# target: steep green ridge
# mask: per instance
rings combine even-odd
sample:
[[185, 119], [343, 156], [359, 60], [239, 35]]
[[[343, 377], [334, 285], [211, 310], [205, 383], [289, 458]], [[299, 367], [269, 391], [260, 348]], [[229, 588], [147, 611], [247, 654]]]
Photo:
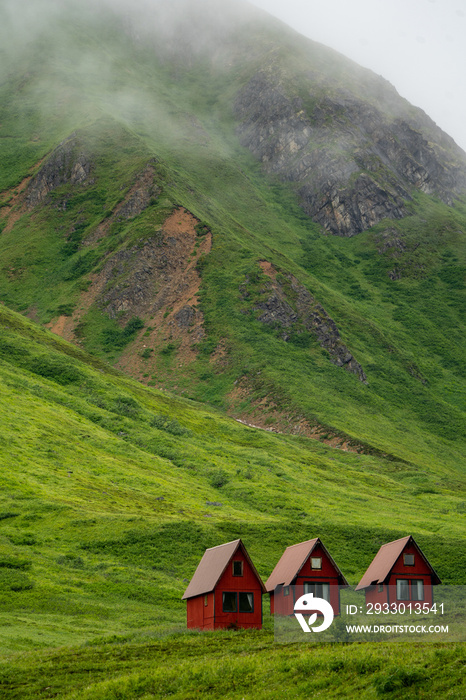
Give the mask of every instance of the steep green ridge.
[[[79, 308], [90, 272], [98, 274], [106, 260], [155, 236], [167, 215], [181, 204], [213, 233], [213, 250], [197, 264], [202, 278], [200, 297], [206, 335], [194, 363], [180, 368], [175, 343], [158, 341], [146, 363], [146, 379], [227, 408], [236, 382], [247, 386], [243, 400], [232, 407], [243, 416], [260, 401], [278, 402], [283, 413], [322, 426], [377, 449], [410, 460], [456, 464], [463, 419], [460, 409], [462, 398], [463, 347], [461, 330], [464, 204], [449, 207], [419, 191], [407, 205], [411, 214], [396, 222], [385, 221], [349, 240], [328, 237], [300, 210], [292, 193], [265, 174], [238, 143], [232, 109], [233, 96], [266, 59], [277, 34], [265, 32], [256, 44], [257, 29], [244, 42], [256, 45], [253, 60], [235, 57], [232, 68], [210, 63], [201, 54], [180, 65], [159, 58], [151, 45], [136, 44], [114, 24], [92, 26], [82, 20], [61, 26], [59, 49], [44, 48], [32, 71], [12, 70], [2, 86], [2, 148], [18, 151], [19, 159], [6, 160], [4, 185], [18, 183], [28, 172], [37, 174], [23, 193], [3, 192], [7, 223], [0, 240], [2, 259], [0, 294], [6, 304], [45, 322]], [[298, 322], [292, 329], [294, 342], [285, 342], [281, 326], [260, 323], [257, 305], [268, 293], [257, 261], [266, 259], [281, 275], [294, 275], [333, 319], [344, 343], [367, 375], [367, 386], [334, 364], [322, 344]], [[128, 314], [108, 320], [98, 299], [75, 327], [85, 347], [117, 361], [123, 347], [107, 341], [132, 319]], [[115, 211], [141, 171], [155, 156], [154, 181], [158, 193], [146, 209], [125, 223], [117, 218]], [[48, 194], [34, 189], [69, 143], [76, 144], [76, 153], [89, 168], [88, 178], [58, 177]], [[81, 57], [74, 72], [69, 61], [58, 60], [68, 45]], [[212, 361], [212, 352], [222, 343], [228, 357], [220, 369]], [[344, 66], [346, 78], [357, 69], [332, 54], [335, 67]], [[104, 221], [112, 222], [106, 235], [89, 244]], [[283, 59], [283, 70], [291, 70], [295, 63]], [[326, 65], [324, 49], [316, 65]], [[87, 61], [93, 61], [93, 72], [86, 71]], [[316, 48], [311, 46], [310, 58], [316, 60]], [[51, 153], [39, 167], [37, 159]], [[142, 320], [150, 327], [150, 315]]]
[[0, 306], [0, 378], [2, 397], [0, 412], [0, 686], [2, 697], [136, 698], [159, 697], [162, 691], [177, 697], [253, 697], [290, 697], [324, 688], [327, 697], [428, 697], [447, 689], [453, 699], [464, 693], [461, 665], [465, 655], [459, 646], [373, 645], [317, 645], [310, 655], [308, 645], [275, 646], [266, 604], [262, 633], [195, 634], [184, 632], [185, 606], [180, 597], [205, 548], [242, 536], [261, 575], [266, 578], [287, 544], [319, 534], [350, 581], [356, 583], [382, 542], [412, 532], [445, 583], [464, 583], [463, 523], [465, 506], [461, 496], [465, 480], [452, 468], [420, 469], [415, 465], [372, 456], [346, 453], [301, 437], [276, 435], [249, 428], [194, 402], [145, 387], [11, 311]]
[[169, 629], [183, 625], [184, 606], [179, 599], [205, 547], [241, 536], [246, 542], [262, 576], [267, 577], [287, 543], [316, 535], [322, 536], [350, 581], [357, 582], [380, 544], [410, 532], [414, 534], [445, 582], [461, 583], [464, 504], [461, 494], [465, 479], [455, 470], [436, 466], [427, 471], [417, 465], [339, 451], [302, 437], [276, 435], [248, 428], [198, 404], [141, 386], [2, 306], [0, 339], [2, 396], [1, 421], [2, 454], [0, 519], [3, 628], [2, 646], [22, 649], [35, 644], [84, 641], [94, 636]]
[[[66, 13], [43, 20], [35, 39], [16, 49], [20, 57], [5, 62], [1, 96], [2, 149], [4, 154], [0, 292], [3, 303], [44, 323], [73, 313], [74, 337], [89, 350], [115, 362], [133, 351], [138, 363], [134, 374], [140, 379], [216, 405], [287, 430], [301, 424], [353, 443], [357, 449], [388, 454], [429, 469], [434, 465], [459, 468], [464, 430], [464, 347], [462, 330], [465, 206], [461, 197], [451, 206], [414, 188], [405, 204], [407, 216], [399, 220], [384, 220], [349, 240], [327, 235], [299, 209], [295, 192], [269, 174], [239, 144], [234, 104], [240, 91], [260, 71], [280, 66], [280, 84], [297, 85], [302, 96], [305, 68], [312, 68], [308, 84], [335, 97], [343, 87], [372, 107], [378, 96], [390, 119], [411, 114], [428, 138], [440, 138], [433, 150], [459, 157], [446, 136], [372, 75], [327, 49], [303, 40], [274, 22], [235, 20], [214, 45], [195, 41], [204, 15], [198, 14], [194, 32], [189, 13], [185, 25], [172, 24], [172, 42], [138, 30], [138, 14], [125, 19], [68, 3]], [[148, 244], [156, 246], [168, 216], [183, 206], [212, 234], [212, 251], [201, 256], [195, 246], [204, 337], [190, 347], [196, 356], [185, 362], [170, 332], [156, 335], [150, 312], [109, 311], [104, 297], [128, 286], [135, 297], [142, 283], [133, 281], [129, 257]], [[146, 202], [122, 217], [120, 207], [130, 205], [132, 188], [148, 167], [153, 181]], [[108, 273], [105, 287], [87, 308], [82, 299], [114, 260], [121, 262], [118, 283]], [[358, 376], [344, 368], [334, 345], [362, 368]], [[322, 334], [317, 327], [325, 323], [335, 329]], [[262, 269], [270, 264], [275, 282]], [[202, 39], [214, 37], [208, 27]], [[155, 292], [161, 281], [151, 279]], [[171, 319], [169, 304], [163, 315]]]

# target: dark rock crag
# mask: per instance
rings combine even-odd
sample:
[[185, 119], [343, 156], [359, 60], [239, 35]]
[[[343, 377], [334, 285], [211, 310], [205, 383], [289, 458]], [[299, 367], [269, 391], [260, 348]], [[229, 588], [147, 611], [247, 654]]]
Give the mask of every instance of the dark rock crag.
[[264, 70], [257, 73], [242, 89], [237, 96], [235, 106], [240, 141], [263, 163], [265, 170], [292, 184], [306, 213], [331, 233], [342, 236], [352, 236], [376, 224], [384, 218], [398, 219], [406, 215], [406, 203], [415, 189], [437, 196], [450, 206], [457, 195], [466, 190], [466, 158], [464, 153], [419, 110], [410, 122], [405, 102], [393, 91], [392, 99], [399, 102], [401, 117], [389, 117], [372, 102], [355, 96], [342, 88], [324, 91], [308, 80], [308, 90], [305, 94], [270, 71]]
[[31, 209], [42, 203], [53, 190], [65, 184], [79, 185], [88, 180], [92, 167], [92, 162], [76, 135], [72, 135], [58, 146], [30, 182], [28, 186], [25, 198], [26, 208]]
[[158, 314], [164, 313], [167, 317], [166, 325], [175, 327], [181, 331], [194, 331], [190, 336], [191, 340], [196, 342], [202, 338], [204, 334], [202, 327], [203, 316], [195, 300], [198, 284], [198, 277], [194, 262], [191, 256], [196, 240], [195, 219], [190, 213], [181, 209], [174, 212], [160, 229], [148, 238], [113, 254], [108, 258], [99, 274], [97, 304], [101, 310], [113, 319], [126, 321], [135, 316], [146, 318], [158, 318]]
[[260, 312], [258, 320], [265, 324], [278, 328], [283, 339], [288, 342], [293, 331], [298, 333], [304, 330], [312, 334], [318, 341], [321, 347], [328, 352], [333, 363], [356, 375], [360, 381], [367, 383], [367, 378], [362, 367], [357, 361], [342, 341], [336, 324], [323, 307], [293, 275], [289, 274], [284, 277], [285, 283], [279, 281], [275, 270], [270, 266], [268, 270], [269, 280], [262, 292], [268, 292], [268, 298], [255, 304], [254, 309]]
[[116, 220], [122, 219], [127, 220], [131, 219], [141, 214], [160, 193], [162, 187], [154, 185], [155, 171], [153, 161], [137, 176], [134, 184], [125, 200], [117, 210], [115, 217]]

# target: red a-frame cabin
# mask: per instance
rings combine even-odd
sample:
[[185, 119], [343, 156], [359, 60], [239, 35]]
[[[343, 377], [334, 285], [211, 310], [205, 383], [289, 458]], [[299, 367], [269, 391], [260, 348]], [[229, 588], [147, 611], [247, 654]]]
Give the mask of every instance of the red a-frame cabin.
[[440, 579], [411, 535], [382, 545], [355, 590], [365, 590], [366, 604], [387, 603], [391, 606], [407, 603], [433, 604], [433, 585], [440, 584]]
[[232, 542], [217, 546], [206, 550], [183, 596], [187, 603], [187, 628], [216, 629], [232, 627], [261, 629], [262, 625], [262, 595], [265, 591], [265, 587], [252, 562], [241, 540], [239, 539]]
[[270, 595], [271, 614], [288, 615], [293, 614], [294, 604], [299, 597], [305, 593], [313, 593], [315, 597], [325, 598], [331, 604], [335, 615], [340, 614], [340, 604], [339, 587], [348, 585], [347, 581], [329, 553], [319, 538], [303, 542], [287, 547], [266, 583], [266, 588]]

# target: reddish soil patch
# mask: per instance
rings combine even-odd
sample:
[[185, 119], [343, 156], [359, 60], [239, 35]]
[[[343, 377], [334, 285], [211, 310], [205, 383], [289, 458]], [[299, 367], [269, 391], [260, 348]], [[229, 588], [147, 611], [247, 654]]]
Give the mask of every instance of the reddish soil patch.
[[[200, 256], [211, 252], [212, 238], [210, 233], [199, 239], [194, 228], [198, 222], [188, 211], [179, 208], [163, 223], [162, 232], [164, 239], [170, 241], [172, 254], [168, 260], [170, 271], [158, 285], [158, 289], [148, 308], [142, 309], [140, 315], [150, 327], [141, 332], [136, 340], [126, 348], [117, 365], [121, 369], [147, 384], [150, 378], [143, 375], [157, 375], [158, 381], [162, 381], [165, 373], [163, 366], [158, 357], [158, 352], [169, 346], [174, 348], [174, 359], [171, 365], [177, 370], [189, 364], [196, 358], [197, 351], [196, 346], [204, 336], [202, 313], [198, 309], [198, 296], [201, 280], [196, 268], [196, 264]], [[153, 356], [145, 359], [140, 355], [149, 349], [154, 349]]]
[[[31, 175], [23, 179], [20, 184], [3, 193], [11, 196], [11, 198], [6, 205], [0, 209], [0, 219], [6, 219], [7, 221], [5, 228], [3, 230], [4, 234], [10, 232], [15, 224], [21, 217], [25, 210], [25, 206], [23, 204], [24, 198], [23, 194], [33, 176]], [[38, 167], [43, 162], [41, 161], [34, 167]]]
[[318, 440], [327, 445], [345, 451], [359, 453], [363, 452], [365, 448], [344, 436], [337, 435], [330, 429], [317, 423], [310, 423], [305, 417], [281, 410], [272, 397], [265, 397], [250, 403], [247, 409], [241, 408], [241, 404], [250, 398], [252, 392], [244, 377], [228, 395], [229, 404], [228, 413], [239, 422], [248, 426], [276, 433], [299, 435]]
[[260, 260], [262, 261], [259, 261], [259, 265], [263, 272], [269, 277], [274, 280], [275, 280], [277, 273], [277, 272], [271, 263], [267, 261], [264, 260]]
[[[141, 246], [110, 255], [99, 274], [89, 276], [91, 283], [88, 290], [81, 294], [77, 308], [71, 316], [60, 316], [47, 325], [52, 331], [76, 344], [80, 344], [74, 333], [77, 324], [93, 304], [97, 303], [104, 313], [121, 320], [122, 324], [134, 316], [140, 317], [146, 325], [133, 342], [125, 348], [116, 366], [144, 383], [148, 383], [156, 373], [159, 383], [165, 379], [166, 363], [160, 361], [159, 354], [161, 350], [168, 349], [172, 356], [171, 367], [178, 369], [192, 362], [196, 357], [196, 346], [204, 336], [202, 313], [198, 309], [198, 295], [201, 281], [196, 266], [199, 257], [210, 252], [212, 241], [211, 233], [199, 238], [195, 229], [198, 219], [181, 207], [170, 215], [159, 230], [154, 230], [154, 237], [142, 242]], [[127, 196], [122, 206], [130, 200]]]
[[225, 368], [228, 364], [228, 351], [226, 346], [226, 342], [223, 338], [217, 346], [210, 356], [209, 361], [211, 364], [215, 365], [220, 368]]

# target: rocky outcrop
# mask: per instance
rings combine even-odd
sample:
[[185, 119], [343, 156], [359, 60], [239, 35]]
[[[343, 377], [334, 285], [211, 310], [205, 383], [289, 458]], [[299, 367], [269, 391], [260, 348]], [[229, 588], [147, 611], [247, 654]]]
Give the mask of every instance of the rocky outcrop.
[[[329, 353], [331, 361], [338, 366], [344, 368], [357, 376], [360, 381], [367, 383], [367, 378], [361, 366], [343, 342], [336, 324], [323, 307], [293, 275], [288, 274], [280, 279], [272, 266], [264, 261], [261, 265], [262, 270], [267, 274], [269, 280], [260, 292], [268, 294], [266, 299], [255, 304], [254, 309], [260, 312], [258, 320], [265, 324], [277, 328], [282, 338], [287, 342], [291, 339], [293, 333], [298, 335], [304, 331], [311, 333], [318, 341], [321, 347]], [[248, 294], [246, 282], [242, 289], [243, 296]]]
[[121, 206], [115, 211], [115, 220], [121, 219], [128, 220], [141, 214], [160, 193], [161, 187], [154, 184], [155, 169], [153, 164], [148, 164], [144, 171], [138, 175], [134, 184]]
[[[196, 296], [200, 282], [195, 266], [196, 259], [191, 256], [197, 239], [195, 228], [197, 221], [190, 213], [180, 209], [170, 216], [159, 231], [150, 237], [132, 246], [114, 253], [107, 261], [99, 275], [97, 304], [112, 319], [127, 320], [135, 316], [158, 319], [159, 326], [166, 325], [183, 332], [195, 328], [195, 336], [192, 340], [199, 340], [203, 335], [202, 326], [203, 316], [197, 305]], [[210, 234], [203, 248], [210, 249]]]
[[85, 182], [89, 177], [92, 168], [92, 164], [90, 159], [76, 135], [73, 135], [58, 146], [30, 182], [27, 189], [25, 198], [26, 208], [31, 209], [44, 201], [51, 192], [60, 186], [68, 183], [79, 185]]
[[[266, 170], [293, 184], [303, 208], [313, 219], [333, 234], [350, 237], [386, 218], [398, 219], [406, 214], [406, 203], [414, 189], [436, 195], [449, 205], [462, 192], [466, 191], [466, 158], [464, 153], [425, 117], [427, 127], [423, 132], [421, 111], [410, 122], [403, 107], [403, 117], [389, 117], [370, 101], [361, 99], [342, 89], [324, 90], [313, 85], [310, 79], [305, 91], [283, 81], [271, 71], [259, 71], [242, 89], [236, 97], [235, 112], [239, 121], [238, 132], [240, 140], [263, 164]], [[435, 143], [427, 137], [438, 132], [438, 138]], [[394, 93], [400, 104], [402, 99]]]

